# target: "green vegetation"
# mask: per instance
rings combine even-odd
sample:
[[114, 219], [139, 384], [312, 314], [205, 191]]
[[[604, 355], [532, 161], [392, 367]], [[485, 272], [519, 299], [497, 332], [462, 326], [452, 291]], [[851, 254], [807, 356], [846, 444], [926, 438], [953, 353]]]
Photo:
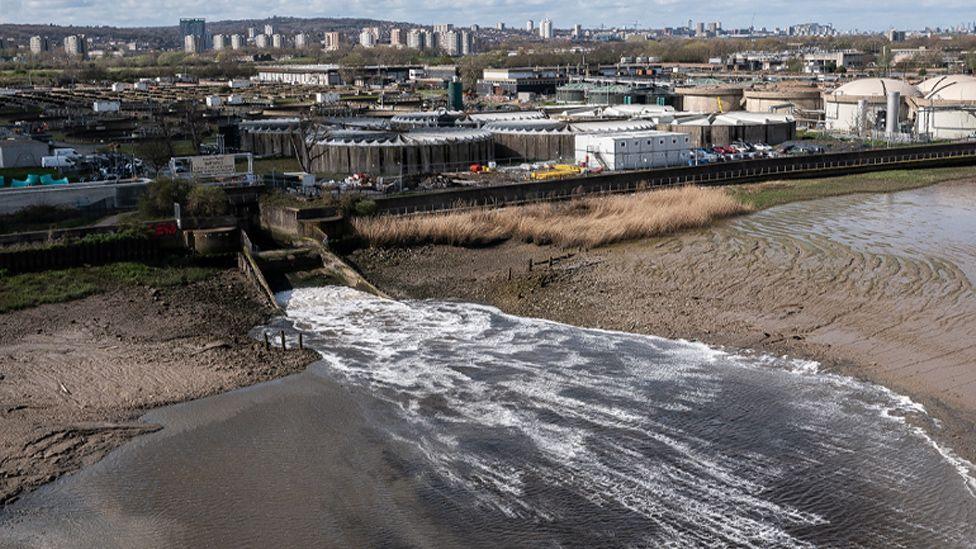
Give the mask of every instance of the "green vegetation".
[[970, 167], [909, 170], [895, 170], [837, 177], [773, 182], [728, 187], [729, 194], [746, 205], [756, 209], [763, 209], [786, 203], [843, 195], [861, 193], [892, 192], [917, 188], [955, 179], [972, 178], [976, 175], [976, 169]]
[[253, 161], [253, 169], [255, 174], [260, 175], [275, 173], [297, 172], [302, 170], [296, 158], [290, 157], [288, 158], [275, 158], [257, 159]]
[[225, 215], [229, 209], [229, 204], [227, 196], [224, 190], [218, 187], [210, 187], [198, 185], [192, 188], [187, 195], [187, 210], [190, 215], [202, 217], [213, 217]]
[[185, 204], [193, 183], [188, 181], [159, 178], [147, 185], [146, 192], [140, 197], [139, 210], [142, 215], [147, 218], [164, 216], [171, 217], [174, 212], [173, 207], [174, 203]]
[[102, 218], [105, 214], [94, 212], [87, 212], [73, 208], [45, 205], [38, 205], [25, 208], [13, 214], [0, 216], [0, 234], [37, 231], [53, 229], [62, 229], [80, 227], [92, 224]]
[[114, 290], [127, 285], [142, 285], [156, 287], [171, 287], [207, 279], [215, 273], [216, 269], [179, 265], [150, 266], [136, 263], [121, 262], [102, 266], [73, 268], [62, 270], [12, 275], [0, 274], [0, 313], [37, 306], [43, 304], [69, 301]]
[[153, 181], [147, 185], [147, 189], [140, 199], [139, 210], [139, 216], [143, 219], [166, 218], [173, 216], [173, 203], [180, 203], [186, 214], [190, 216], [208, 217], [224, 215], [229, 211], [229, 205], [226, 194], [222, 189], [215, 187], [207, 187], [191, 181], [167, 179], [162, 178]]

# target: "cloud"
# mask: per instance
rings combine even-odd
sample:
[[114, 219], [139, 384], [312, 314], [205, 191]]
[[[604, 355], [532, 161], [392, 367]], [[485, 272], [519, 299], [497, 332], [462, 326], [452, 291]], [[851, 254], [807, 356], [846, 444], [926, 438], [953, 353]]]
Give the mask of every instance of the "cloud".
[[576, 23], [589, 27], [631, 25], [649, 28], [684, 25], [690, 19], [697, 21], [721, 21], [726, 28], [749, 26], [754, 20], [757, 26], [773, 27], [811, 21], [834, 24], [839, 29], [859, 28], [880, 30], [890, 27], [914, 29], [930, 26], [951, 26], [976, 20], [973, 0], [869, 0], [826, 0], [802, 3], [788, 0], [739, 0], [735, 2], [712, 0], [647, 0], [640, 2], [608, 0], [346, 0], [340, 3], [332, 0], [0, 0], [0, 22], [79, 24], [104, 24], [122, 26], [175, 25], [180, 17], [204, 17], [211, 20], [262, 18], [274, 15], [305, 17], [364, 17], [429, 24], [437, 22], [490, 25], [500, 20], [520, 27], [526, 19], [552, 18], [558, 28], [566, 28]]

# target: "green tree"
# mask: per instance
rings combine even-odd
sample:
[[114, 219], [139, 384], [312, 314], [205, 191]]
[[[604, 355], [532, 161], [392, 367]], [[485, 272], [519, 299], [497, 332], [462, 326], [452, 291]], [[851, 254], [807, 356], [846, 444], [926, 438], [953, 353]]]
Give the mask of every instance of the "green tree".
[[187, 198], [187, 208], [189, 215], [199, 217], [212, 217], [224, 215], [228, 212], [229, 206], [227, 196], [224, 190], [218, 187], [210, 186], [196, 185], [189, 192]]
[[147, 217], [168, 217], [174, 215], [173, 204], [178, 203], [186, 206], [188, 195], [193, 185], [187, 181], [162, 178], [155, 180], [148, 184], [145, 192], [140, 199], [139, 208], [141, 213]]

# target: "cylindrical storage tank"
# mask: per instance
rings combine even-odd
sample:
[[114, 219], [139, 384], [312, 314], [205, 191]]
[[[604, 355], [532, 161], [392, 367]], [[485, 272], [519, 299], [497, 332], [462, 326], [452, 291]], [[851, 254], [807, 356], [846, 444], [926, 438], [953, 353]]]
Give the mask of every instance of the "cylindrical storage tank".
[[899, 132], [899, 118], [901, 98], [899, 91], [889, 91], [887, 97], [886, 128], [886, 132], [889, 136], [893, 136]]
[[976, 136], [976, 118], [973, 114], [976, 110], [976, 77], [961, 75], [951, 75], [934, 78], [919, 85], [921, 89], [928, 90], [923, 98], [912, 100], [917, 111], [915, 127], [918, 134], [935, 139], [961, 139]]
[[676, 88], [675, 92], [681, 99], [681, 110], [688, 112], [699, 112], [704, 113], [727, 112], [742, 110], [743, 106], [743, 88], [726, 86], [717, 87], [692, 87]]
[[788, 114], [797, 110], [810, 111], [818, 111], [822, 109], [823, 101], [821, 91], [814, 87], [779, 87], [781, 88], [745, 90], [743, 95], [745, 111], [759, 113], [781, 113]]
[[461, 81], [457, 79], [455, 79], [448, 83], [448, 104], [449, 108], [455, 111], [462, 111], [464, 107], [463, 102], [463, 87]]
[[412, 128], [425, 128], [448, 127], [455, 126], [464, 116], [463, 112], [453, 111], [449, 111], [441, 109], [436, 111], [426, 111], [398, 114], [392, 117], [390, 121], [392, 128], [402, 130], [408, 130]]

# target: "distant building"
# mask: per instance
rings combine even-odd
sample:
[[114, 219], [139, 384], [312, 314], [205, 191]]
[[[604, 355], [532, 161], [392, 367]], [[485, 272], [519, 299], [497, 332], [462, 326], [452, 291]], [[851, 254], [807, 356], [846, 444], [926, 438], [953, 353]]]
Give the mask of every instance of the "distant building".
[[541, 21], [539, 29], [539, 37], [545, 40], [552, 39], [554, 36], [552, 21], [547, 18]]
[[514, 97], [521, 93], [528, 93], [546, 95], [555, 93], [557, 87], [567, 83], [568, 79], [566, 75], [552, 69], [518, 68], [488, 68], [483, 70], [482, 78], [477, 83], [477, 90], [480, 95], [504, 95]]
[[533, 32], [535, 27], [534, 21], [530, 19], [531, 20], [527, 20], [525, 27], [526, 32]]
[[275, 28], [273, 24], [265, 24], [263, 29], [266, 36], [271, 36], [275, 34]]
[[363, 29], [359, 36], [359, 42], [361, 46], [367, 48], [373, 48], [376, 44], [376, 38], [373, 32], [369, 29]]
[[230, 45], [231, 49], [235, 50], [239, 50], [243, 48], [245, 44], [244, 37], [240, 34], [234, 34], [230, 36]]
[[500, 22], [496, 23], [496, 29], [500, 31], [504, 31], [506, 28], [506, 24], [503, 22]]
[[214, 34], [212, 37], [212, 46], [215, 51], [220, 51], [226, 48], [226, 43], [225, 35], [221, 34]]
[[575, 39], [581, 39], [583, 36], [582, 24], [575, 24], [573, 27], [572, 33], [572, 37]]
[[340, 33], [333, 31], [329, 32], [325, 32], [323, 46], [326, 51], [337, 51], [340, 47]]
[[446, 33], [454, 29], [453, 24], [437, 24], [432, 26], [435, 33], [447, 34]]
[[190, 34], [183, 37], [184, 41], [184, 52], [191, 54], [200, 52], [200, 45], [195, 35]]
[[426, 42], [426, 35], [424, 29], [410, 29], [407, 33], [406, 43], [407, 41], [407, 47], [420, 50], [425, 50], [428, 46]]
[[403, 37], [403, 30], [399, 28], [395, 28], [390, 31], [390, 46], [404, 46]]
[[462, 55], [461, 33], [457, 31], [452, 30], [445, 33], [438, 33], [439, 39], [439, 46], [448, 56], [455, 56]]
[[254, 41], [257, 34], [257, 29], [254, 27], [248, 27], [247, 30], [247, 40], [250, 41]]
[[460, 54], [463, 56], [471, 55], [476, 53], [473, 35], [473, 33], [463, 29], [460, 34]]
[[87, 47], [85, 35], [69, 35], [64, 38], [64, 50], [67, 55], [78, 57], [85, 57], [87, 53]]
[[50, 50], [50, 46], [49, 41], [47, 37], [37, 36], [31, 36], [29, 43], [30, 52], [33, 54], [39, 54]]
[[296, 49], [303, 49], [307, 47], [308, 43], [307, 35], [304, 33], [297, 33], [294, 38], [294, 45]]
[[899, 31], [894, 29], [890, 29], [885, 35], [889, 42], [901, 42], [905, 41], [906, 37], [906, 31]]
[[271, 42], [272, 48], [276, 49], [280, 49], [284, 47], [284, 37], [280, 34], [275, 33], [271, 37]]
[[260, 49], [264, 49], [268, 48], [269, 44], [269, 36], [265, 34], [261, 33], [255, 36], [254, 40], [254, 44], [256, 48]]
[[180, 30], [181, 34], [184, 38], [184, 49], [186, 43], [185, 36], [195, 36], [196, 52], [206, 49], [206, 24], [204, 19], [194, 18], [190, 19], [180, 19]]

